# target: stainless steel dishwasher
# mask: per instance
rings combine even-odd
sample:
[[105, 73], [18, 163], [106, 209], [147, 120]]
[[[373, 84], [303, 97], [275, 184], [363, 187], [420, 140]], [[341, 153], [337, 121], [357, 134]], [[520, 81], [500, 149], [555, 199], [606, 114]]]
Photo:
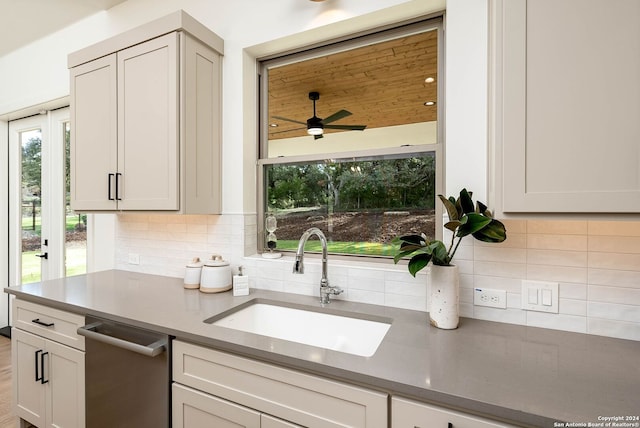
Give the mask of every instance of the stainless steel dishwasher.
[[104, 319], [85, 317], [86, 325], [78, 329], [78, 333], [86, 338], [85, 343], [86, 352], [85, 361], [86, 426], [92, 428], [137, 427], [170, 427], [170, 337], [165, 335]]

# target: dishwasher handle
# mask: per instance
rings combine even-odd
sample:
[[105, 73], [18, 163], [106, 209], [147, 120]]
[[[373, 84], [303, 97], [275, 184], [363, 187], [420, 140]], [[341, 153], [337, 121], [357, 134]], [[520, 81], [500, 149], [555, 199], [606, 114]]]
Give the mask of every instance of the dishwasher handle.
[[146, 346], [100, 333], [96, 331], [103, 323], [99, 321], [82, 326], [77, 329], [77, 333], [87, 338], [144, 355], [150, 357], [154, 357], [163, 353], [167, 347], [167, 339], [163, 338]]

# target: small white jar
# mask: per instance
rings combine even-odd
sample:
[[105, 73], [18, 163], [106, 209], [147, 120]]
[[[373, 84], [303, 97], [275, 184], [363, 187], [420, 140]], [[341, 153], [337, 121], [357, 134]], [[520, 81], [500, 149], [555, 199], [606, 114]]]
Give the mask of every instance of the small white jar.
[[200, 288], [201, 274], [203, 264], [197, 256], [190, 263], [186, 265], [185, 269], [184, 282], [184, 289], [196, 289]]

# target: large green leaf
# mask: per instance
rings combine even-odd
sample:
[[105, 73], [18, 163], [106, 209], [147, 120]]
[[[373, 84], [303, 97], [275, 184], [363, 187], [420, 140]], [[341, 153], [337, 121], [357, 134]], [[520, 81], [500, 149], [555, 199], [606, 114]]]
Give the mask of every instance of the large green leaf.
[[439, 265], [448, 265], [450, 261], [449, 257], [448, 252], [444, 244], [440, 241], [432, 241], [428, 246], [431, 251], [432, 259], [433, 263]]
[[426, 267], [430, 261], [432, 257], [430, 254], [418, 254], [410, 259], [408, 265], [408, 269], [411, 275], [415, 277], [416, 273]]
[[474, 204], [470, 194], [466, 189], [462, 189], [460, 193], [460, 205], [462, 209], [462, 212], [466, 214], [474, 212], [475, 210]]
[[442, 202], [447, 212], [450, 221], [454, 221], [459, 219], [458, 210], [457, 210], [455, 205], [455, 201], [453, 202], [449, 199], [446, 198], [442, 195], [438, 195], [438, 196]]
[[492, 219], [476, 213], [469, 213], [463, 218], [461, 226], [458, 229], [456, 236], [459, 237], [463, 237], [477, 232], [485, 227], [491, 223]]
[[482, 229], [477, 231], [473, 233], [473, 237], [483, 242], [493, 242], [491, 243], [503, 242], [506, 238], [506, 229], [504, 225], [498, 220], [492, 219], [490, 223]]
[[444, 227], [453, 232], [455, 232], [457, 228], [461, 225], [461, 222], [457, 220], [453, 220], [455, 221], [450, 221], [445, 224]]

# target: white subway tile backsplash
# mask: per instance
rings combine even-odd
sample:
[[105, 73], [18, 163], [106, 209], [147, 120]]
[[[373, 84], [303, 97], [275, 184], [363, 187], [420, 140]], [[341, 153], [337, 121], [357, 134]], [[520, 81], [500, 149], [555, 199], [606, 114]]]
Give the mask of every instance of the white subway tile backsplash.
[[588, 243], [588, 247], [589, 251], [600, 252], [623, 253], [640, 254], [640, 237], [628, 236], [589, 236]]
[[588, 221], [588, 229], [589, 235], [595, 236], [596, 235], [621, 236], [633, 236], [640, 237], [640, 222], [636, 221]]
[[511, 278], [526, 278], [526, 264], [522, 263], [512, 263], [490, 262], [484, 262], [480, 261], [478, 262], [474, 262], [474, 269], [473, 274], [478, 275], [493, 276]]
[[567, 315], [575, 315], [585, 317], [587, 316], [587, 302], [584, 300], [569, 299], [559, 298], [559, 313]]
[[625, 321], [640, 323], [640, 307], [632, 305], [607, 303], [595, 302], [589, 302], [588, 307], [588, 315], [591, 317]]
[[541, 220], [527, 220], [527, 234], [542, 234], [565, 235], [586, 235], [588, 228], [588, 221], [563, 221]]
[[599, 252], [589, 252], [589, 267], [594, 268], [608, 269], [623, 270], [636, 271], [640, 272], [640, 254], [607, 253]]
[[[460, 314], [465, 317], [640, 340], [640, 222], [597, 221], [515, 220], [503, 220], [507, 228], [508, 240], [499, 244], [483, 243], [469, 238], [463, 239], [454, 260], [460, 271]], [[185, 264], [196, 256], [206, 260], [211, 254], [221, 254], [230, 261], [234, 270], [242, 263], [251, 287], [309, 295], [317, 295], [321, 273], [321, 260], [311, 255], [305, 258], [305, 275], [291, 274], [293, 259], [290, 255], [274, 261], [252, 256], [256, 252], [258, 222], [255, 214], [233, 214], [205, 216], [118, 214], [116, 228], [116, 268], [177, 277], [183, 277]], [[346, 290], [339, 299], [425, 311], [428, 307], [428, 269], [422, 270], [415, 279], [407, 271], [406, 264], [353, 262], [330, 258], [329, 277], [331, 283]], [[521, 310], [521, 284], [523, 279], [559, 282], [559, 315]], [[507, 309], [473, 306], [473, 291], [474, 287], [507, 290]], [[129, 253], [140, 254], [140, 265], [128, 265]], [[444, 237], [447, 243], [451, 235], [447, 230]]]
[[556, 250], [579, 251], [586, 251], [588, 247], [588, 237], [585, 235], [561, 235], [539, 234], [528, 234], [526, 244], [527, 248], [545, 250]]
[[560, 299], [568, 299], [581, 300], [586, 301], [587, 297], [587, 284], [567, 283], [563, 283], [562, 281], [559, 285], [559, 295]]
[[479, 319], [490, 321], [502, 322], [512, 324], [517, 324], [524, 325], [526, 322], [525, 312], [519, 309], [503, 309], [478, 306], [474, 306], [473, 311], [473, 317]]
[[588, 300], [591, 302], [595, 302], [616, 303], [640, 306], [640, 288], [610, 287], [606, 286], [590, 285], [588, 291]]
[[594, 318], [588, 318], [588, 333], [598, 335], [613, 337], [638, 341], [640, 341], [640, 324], [636, 323], [604, 319]]
[[491, 276], [479, 275], [474, 275], [474, 287], [481, 288], [488, 288], [504, 290], [510, 293], [520, 293], [522, 280], [519, 278], [511, 278]]
[[495, 246], [478, 246], [475, 250], [474, 259], [477, 262], [482, 261], [512, 263], [526, 263], [527, 259], [527, 252], [525, 249], [503, 248]]
[[640, 288], [640, 272], [636, 271], [626, 271], [606, 269], [588, 269], [588, 280], [590, 284], [606, 285], [633, 288]]
[[530, 265], [548, 265], [574, 267], [587, 267], [587, 251], [550, 250], [534, 249], [529, 249], [527, 252], [526, 262]]
[[527, 311], [526, 324], [527, 326], [538, 327], [582, 333], [587, 333], [587, 319], [585, 316], [581, 316], [547, 313], [532, 311]]
[[579, 283], [587, 281], [587, 267], [552, 266], [550, 265], [527, 265], [526, 279], [543, 281], [562, 282], [572, 282]]

